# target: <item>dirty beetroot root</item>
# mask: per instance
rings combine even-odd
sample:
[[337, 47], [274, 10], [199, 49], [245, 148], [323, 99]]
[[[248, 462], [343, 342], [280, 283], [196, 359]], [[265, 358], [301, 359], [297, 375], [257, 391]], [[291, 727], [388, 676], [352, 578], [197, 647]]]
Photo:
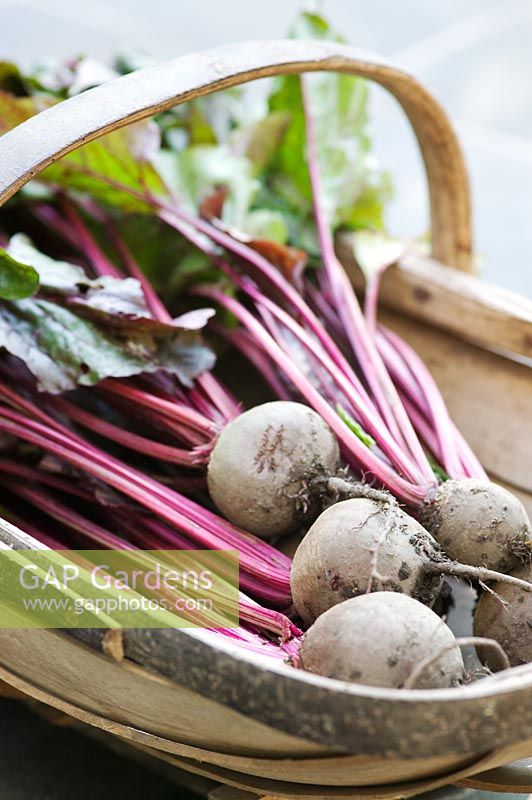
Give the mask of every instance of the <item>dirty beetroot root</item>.
[[[322, 513], [311, 527], [301, 542], [294, 556], [291, 574], [291, 589], [295, 606], [304, 623], [309, 624], [331, 607], [349, 598], [371, 592], [389, 590], [410, 596], [430, 607], [439, 595], [444, 575], [451, 575], [484, 581], [498, 580], [511, 583], [513, 588], [529, 596], [532, 591], [531, 582], [482, 568], [460, 564], [448, 559], [432, 536], [415, 520], [399, 508], [391, 497], [388, 503], [380, 499], [356, 498], [336, 503]], [[386, 493], [374, 492], [379, 496]]]
[[488, 481], [471, 478], [445, 481], [438, 489], [433, 502], [427, 505], [422, 520], [450, 558], [460, 562], [506, 572], [520, 562], [531, 558], [532, 553], [531, 530], [526, 510], [520, 501], [503, 487]]
[[370, 591], [386, 590], [403, 593], [431, 606], [439, 595], [443, 581], [442, 577], [426, 569], [435, 548], [433, 539], [422, 526], [400, 509], [392, 507], [387, 509], [376, 501], [368, 499], [350, 499], [333, 505], [319, 516], [300, 544], [293, 559], [291, 578], [292, 595], [297, 611], [306, 624], [310, 623], [332, 606], [344, 600]]
[[[484, 593], [478, 602], [474, 618], [474, 636], [491, 638], [498, 642], [506, 653], [512, 667], [532, 662], [532, 594], [522, 591], [516, 586], [496, 583], [492, 588], [497, 594]], [[479, 658], [495, 671], [500, 668], [496, 653], [482, 647], [477, 647]], [[510, 573], [515, 577], [532, 582], [532, 564], [528, 563]]]
[[207, 475], [210, 495], [221, 512], [234, 523], [260, 536], [267, 537], [291, 532], [310, 516], [316, 516], [321, 510], [320, 495], [329, 477], [334, 476], [338, 469], [339, 449], [336, 437], [319, 415], [308, 406], [288, 401], [277, 401], [263, 404], [243, 413], [227, 424], [218, 437], [210, 456]]
[[[306, 670], [323, 676], [371, 686], [402, 688], [419, 665], [426, 661], [426, 665], [411, 688], [422, 689], [447, 688], [458, 684], [464, 675], [464, 665], [459, 646], [447, 625], [430, 609], [410, 597], [391, 592], [378, 592], [346, 600], [325, 612], [309, 629], [305, 635], [300, 652], [301, 665]], [[432, 659], [440, 649], [442, 655]]]

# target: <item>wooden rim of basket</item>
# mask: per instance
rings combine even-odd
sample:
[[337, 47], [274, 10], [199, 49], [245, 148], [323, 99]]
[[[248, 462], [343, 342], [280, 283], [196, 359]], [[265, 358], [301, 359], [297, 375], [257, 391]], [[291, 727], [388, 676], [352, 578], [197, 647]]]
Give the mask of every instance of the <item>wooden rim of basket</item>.
[[436, 99], [412, 77], [372, 55], [338, 43], [287, 40], [234, 44], [186, 56], [118, 78], [58, 104], [29, 119], [0, 138], [0, 205], [43, 169], [66, 154], [103, 135], [192, 99], [260, 78], [313, 71], [333, 71], [364, 77], [381, 85], [396, 98], [409, 120], [417, 138], [426, 169], [430, 201], [433, 257], [442, 263], [471, 272], [472, 260], [471, 210], [468, 178], [461, 150], [449, 119]]
[[[72, 720], [97, 728], [174, 765], [239, 788], [277, 797], [304, 795], [305, 798], [330, 796], [332, 800], [338, 799], [391, 800], [398, 797], [409, 797], [451, 784], [482, 788], [488, 786], [491, 791], [508, 791], [508, 786], [519, 792], [530, 791], [530, 772], [518, 760], [530, 752], [532, 740], [514, 743], [471, 757], [470, 762], [430, 777], [425, 777], [393, 784], [373, 785], [322, 785], [289, 781], [285, 778], [274, 777], [279, 759], [244, 758], [171, 741], [86, 709], [27, 682], [13, 672], [0, 667], [0, 680], [24, 697], [30, 698], [53, 708]], [[341, 755], [300, 758], [301, 763], [323, 762], [329, 758], [338, 763], [343, 759], [350, 762], [350, 754]], [[266, 775], [252, 772], [257, 762], [264, 762]]]

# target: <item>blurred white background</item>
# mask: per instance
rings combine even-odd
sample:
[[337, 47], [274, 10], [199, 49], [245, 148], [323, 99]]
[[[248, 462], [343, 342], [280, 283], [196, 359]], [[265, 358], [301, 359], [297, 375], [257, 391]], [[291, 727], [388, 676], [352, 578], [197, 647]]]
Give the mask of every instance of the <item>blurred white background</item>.
[[[476, 239], [482, 274], [491, 281], [532, 296], [532, 0], [448, 0], [444, 3], [424, 0], [323, 0], [322, 9], [351, 43], [380, 53], [412, 72], [438, 96], [454, 120], [466, 154], [472, 178]], [[162, 59], [232, 41], [283, 37], [302, 3], [297, 0], [267, 0], [264, 4], [247, 0], [196, 0], [192, 3], [159, 0], [0, 0], [1, 38], [0, 59], [17, 59], [27, 64], [55, 57], [86, 53], [106, 59], [121, 46], [138, 46]], [[373, 101], [373, 127], [378, 156], [394, 177], [396, 197], [389, 216], [390, 228], [397, 234], [416, 235], [427, 227], [425, 186], [418, 155], [408, 128], [393, 102], [375, 89]]]

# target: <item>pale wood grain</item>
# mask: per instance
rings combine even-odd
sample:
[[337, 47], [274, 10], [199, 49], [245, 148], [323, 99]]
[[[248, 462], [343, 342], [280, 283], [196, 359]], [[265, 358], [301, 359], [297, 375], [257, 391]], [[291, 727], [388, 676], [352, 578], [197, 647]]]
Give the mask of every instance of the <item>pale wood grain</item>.
[[[295, 761], [285, 758], [283, 753], [278, 760], [246, 759], [221, 752], [206, 751], [169, 742], [167, 749], [161, 749], [161, 741], [154, 737], [60, 699], [38, 688], [5, 669], [0, 669], [0, 679], [6, 681], [35, 699], [77, 719], [130, 742], [134, 746], [177, 766], [206, 777], [261, 794], [270, 792], [279, 797], [350, 797], [387, 798], [413, 795], [466, 777], [481, 770], [490, 769], [532, 752], [532, 740], [517, 743], [490, 753], [480, 758], [433, 759], [425, 764], [425, 778], [419, 775], [415, 758], [410, 769], [407, 762], [397, 762], [393, 759], [349, 756], [331, 758], [326, 755], [316, 760], [304, 757]], [[124, 668], [114, 665], [118, 672]], [[407, 779], [409, 774], [417, 780]], [[310, 776], [306, 771], [307, 766], [311, 771]]]
[[[323, 785], [310, 786], [278, 780], [273, 777], [269, 779], [246, 776], [221, 768], [215, 767], [198, 762], [189, 762], [163, 753], [156, 754], [165, 761], [213, 780], [218, 780], [239, 792], [246, 791], [258, 795], [265, 800], [274, 800], [278, 798], [305, 800], [326, 800], [343, 800], [360, 798], [366, 800], [393, 800], [397, 798], [411, 797], [452, 784], [459, 784], [476, 771], [492, 770], [531, 751], [532, 739], [511, 747], [493, 751], [469, 766], [431, 778], [414, 781], [363, 786], [343, 787], [339, 790], [337, 786]], [[229, 791], [221, 796], [232, 800], [232, 795]], [[241, 794], [235, 794], [235, 800], [240, 797], [244, 800]]]
[[462, 779], [457, 783], [461, 786], [478, 789], [483, 791], [513, 793], [521, 794], [532, 793], [532, 758], [530, 759], [522, 759], [515, 761], [510, 764], [501, 766], [494, 769], [487, 770], [479, 774]]

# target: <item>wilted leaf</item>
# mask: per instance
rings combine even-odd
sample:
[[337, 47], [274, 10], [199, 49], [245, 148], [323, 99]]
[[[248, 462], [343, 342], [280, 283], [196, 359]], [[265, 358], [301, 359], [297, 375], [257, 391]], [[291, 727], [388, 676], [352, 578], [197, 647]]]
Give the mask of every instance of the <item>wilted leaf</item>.
[[[218, 229], [222, 230], [237, 241], [244, 243], [250, 248], [260, 254], [279, 270], [291, 283], [298, 284], [308, 260], [308, 254], [300, 249], [285, 244], [281, 241], [276, 241], [275, 234], [268, 238], [259, 238], [249, 235], [250, 226], [246, 225], [246, 233], [224, 223], [216, 214], [221, 213], [223, 206], [223, 200], [226, 195], [225, 190], [221, 190], [212, 195], [201, 205], [202, 215], [213, 223]], [[262, 212], [267, 215], [272, 212]], [[249, 214], [245, 221], [249, 221]], [[271, 228], [267, 233], [272, 233]]]
[[194, 331], [202, 329], [206, 325], [207, 321], [215, 315], [215, 309], [210, 308], [193, 309], [173, 319], [173, 327], [180, 327], [186, 330]]
[[199, 205], [199, 210], [200, 216], [206, 220], [210, 221], [222, 218], [223, 212], [223, 206], [228, 194], [228, 186], [223, 186], [216, 189], [202, 200]]
[[211, 308], [193, 310], [180, 316], [170, 323], [160, 322], [152, 317], [139, 281], [132, 278], [119, 279], [107, 276], [89, 279], [81, 267], [70, 263], [52, 259], [35, 248], [26, 236], [19, 234], [12, 237], [9, 246], [9, 254], [18, 259], [21, 266], [30, 265], [36, 272], [40, 288], [39, 294], [73, 310], [79, 315], [104, 325], [109, 329], [125, 332], [130, 331], [134, 335], [140, 332], [149, 332], [156, 336], [173, 335], [177, 329], [188, 330], [200, 330], [215, 312]]
[[210, 309], [193, 310], [167, 324], [153, 319], [149, 311], [139, 282], [131, 278], [122, 280], [110, 277], [89, 279], [80, 267], [66, 262], [58, 262], [39, 252], [24, 236], [15, 236], [11, 241], [12, 254], [5, 256], [6, 262], [27, 269], [35, 278], [35, 288], [41, 282], [39, 297], [0, 303], [0, 346], [23, 361], [37, 379], [40, 389], [55, 393], [72, 389], [77, 385], [92, 385], [108, 377], [124, 377], [162, 369], [175, 374], [186, 386], [197, 375], [213, 366], [214, 358], [211, 352], [199, 342], [193, 331], [200, 329], [214, 312]]
[[278, 269], [290, 282], [297, 285], [300, 283], [308, 258], [307, 254], [302, 250], [286, 245], [267, 240], [250, 240], [248, 244], [252, 249], [259, 253]]
[[27, 299], [10, 304], [0, 303], [0, 345], [23, 361], [36, 378], [40, 389], [53, 393], [67, 391], [79, 385], [93, 385], [108, 377], [127, 377], [145, 372], [154, 372], [160, 369], [175, 373], [184, 385], [190, 385], [191, 379], [213, 366], [214, 358], [211, 352], [197, 341], [192, 334], [173, 331], [172, 335], [159, 338], [145, 333], [123, 338], [57, 304], [42, 299]]

